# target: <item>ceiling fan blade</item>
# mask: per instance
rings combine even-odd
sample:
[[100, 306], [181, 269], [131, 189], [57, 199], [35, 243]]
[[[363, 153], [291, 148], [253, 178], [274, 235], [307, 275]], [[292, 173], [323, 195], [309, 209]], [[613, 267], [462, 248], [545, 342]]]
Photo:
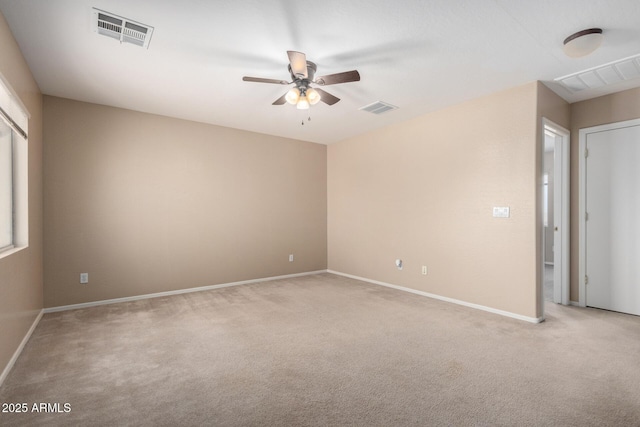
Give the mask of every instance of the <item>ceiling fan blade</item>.
[[272, 103], [272, 105], [282, 105], [286, 103], [286, 94], [285, 94]]
[[306, 78], [308, 77], [307, 72], [307, 66], [306, 55], [303, 53], [295, 51], [287, 51], [290, 63], [292, 73], [297, 77]]
[[324, 86], [329, 85], [351, 82], [360, 81], [360, 76], [358, 70], [354, 70], [350, 71], [344, 72], [318, 77], [314, 83]]
[[246, 76], [241, 80], [251, 82], [266, 83], [279, 84], [286, 85], [290, 84], [289, 82], [282, 80], [270, 79], [254, 77], [248, 77]]
[[323, 90], [318, 88], [314, 88], [320, 95], [321, 97], [321, 101], [329, 105], [333, 105], [339, 101], [340, 101], [340, 99], [329, 93]]

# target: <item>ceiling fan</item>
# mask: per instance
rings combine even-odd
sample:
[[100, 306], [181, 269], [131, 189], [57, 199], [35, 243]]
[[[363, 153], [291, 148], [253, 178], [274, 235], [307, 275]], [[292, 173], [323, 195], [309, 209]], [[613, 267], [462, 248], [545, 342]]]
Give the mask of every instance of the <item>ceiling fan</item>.
[[328, 75], [319, 77], [314, 80], [317, 67], [315, 63], [306, 60], [306, 54], [295, 51], [287, 51], [289, 59], [288, 69], [292, 79], [290, 82], [284, 80], [270, 79], [254, 77], [243, 77], [243, 81], [278, 84], [285, 85], [295, 84], [295, 86], [281, 97], [274, 101], [272, 105], [282, 105], [288, 103], [296, 105], [298, 109], [308, 109], [310, 105], [313, 105], [321, 101], [329, 105], [337, 103], [340, 99], [329, 93], [317, 87], [311, 87], [311, 84], [322, 86], [359, 81], [360, 77], [359, 72], [355, 70]]

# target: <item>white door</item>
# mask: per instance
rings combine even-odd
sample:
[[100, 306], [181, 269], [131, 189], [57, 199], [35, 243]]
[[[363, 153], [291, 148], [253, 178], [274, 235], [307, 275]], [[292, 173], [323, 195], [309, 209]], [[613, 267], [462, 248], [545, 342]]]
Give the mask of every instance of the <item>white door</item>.
[[634, 121], [635, 125], [586, 133], [585, 188], [585, 280], [586, 305], [599, 308], [640, 315], [640, 125]]

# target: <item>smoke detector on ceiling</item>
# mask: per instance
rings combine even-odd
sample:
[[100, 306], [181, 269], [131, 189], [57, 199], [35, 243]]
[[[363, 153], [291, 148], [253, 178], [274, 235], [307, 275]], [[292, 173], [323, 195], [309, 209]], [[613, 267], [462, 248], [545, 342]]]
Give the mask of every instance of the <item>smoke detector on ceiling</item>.
[[107, 12], [94, 8], [92, 11], [92, 25], [93, 31], [99, 34], [113, 38], [123, 43], [130, 43], [141, 47], [148, 48], [153, 31], [153, 27]]

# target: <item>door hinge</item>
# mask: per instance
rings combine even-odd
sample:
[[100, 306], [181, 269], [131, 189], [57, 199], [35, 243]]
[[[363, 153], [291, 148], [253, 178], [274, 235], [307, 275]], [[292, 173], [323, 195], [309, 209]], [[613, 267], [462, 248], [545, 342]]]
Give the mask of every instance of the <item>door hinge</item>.
[[589, 154], [589, 152], [588, 148], [585, 148], [585, 150], [584, 154], [585, 158], [588, 158]]
[[589, 219], [589, 213], [587, 212], [585, 212], [585, 221], [588, 221]]
[[589, 279], [587, 275], [585, 275], [584, 280], [585, 285], [588, 285], [589, 281]]

